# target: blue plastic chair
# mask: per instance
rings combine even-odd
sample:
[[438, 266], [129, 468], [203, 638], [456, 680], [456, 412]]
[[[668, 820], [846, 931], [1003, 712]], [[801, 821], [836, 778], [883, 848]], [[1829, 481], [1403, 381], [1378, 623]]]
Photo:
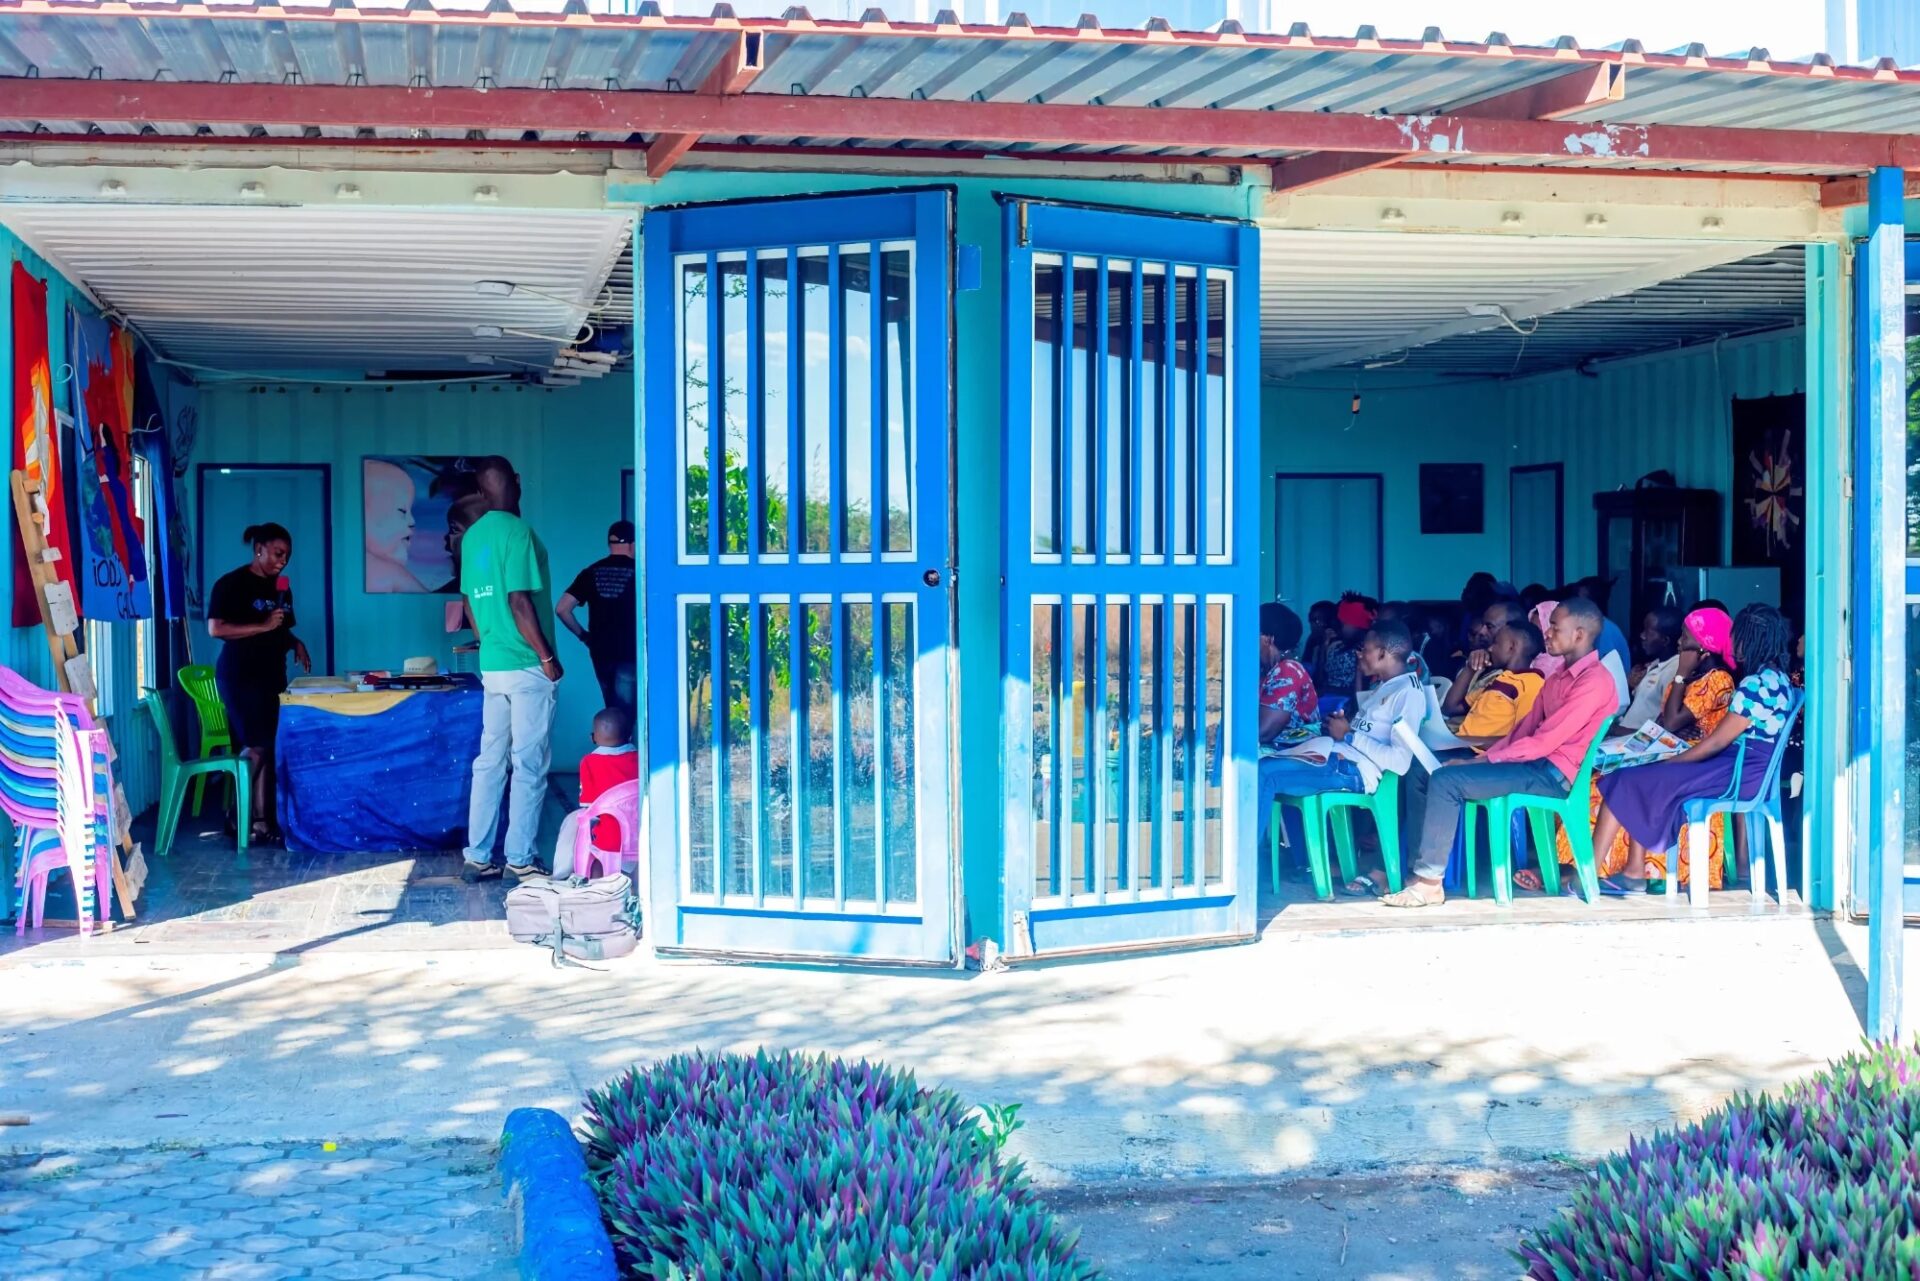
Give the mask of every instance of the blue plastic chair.
[[[1785, 833], [1781, 805], [1781, 776], [1787, 745], [1805, 702], [1805, 692], [1794, 688], [1785, 724], [1777, 739], [1759, 787], [1750, 798], [1742, 799], [1745, 758], [1750, 735], [1743, 734], [1737, 742], [1734, 772], [1727, 789], [1719, 796], [1688, 801], [1683, 808], [1687, 829], [1690, 902], [1697, 907], [1705, 907], [1708, 891], [1706, 870], [1708, 825], [1717, 815], [1725, 818], [1724, 850], [1730, 880], [1736, 853], [1733, 818], [1745, 816], [1751, 890], [1756, 901], [1766, 895], [1766, 857], [1756, 857], [1761, 839], [1770, 840], [1772, 862], [1777, 884], [1775, 899], [1784, 905], [1787, 885]], [[1670, 899], [1677, 894], [1677, 866], [1666, 879], [1666, 893]]]

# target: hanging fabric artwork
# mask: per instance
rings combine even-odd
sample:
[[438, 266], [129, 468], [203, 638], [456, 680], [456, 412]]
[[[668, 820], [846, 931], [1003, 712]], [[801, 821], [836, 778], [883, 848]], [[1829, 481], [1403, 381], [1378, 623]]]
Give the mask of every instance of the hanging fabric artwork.
[[151, 481], [152, 505], [150, 515], [155, 524], [153, 544], [157, 563], [149, 567], [157, 613], [170, 621], [186, 617], [186, 540], [174, 461], [173, 425], [177, 411], [193, 415], [198, 393], [189, 385], [175, 382], [151, 359], [139, 359], [136, 366], [134, 449], [146, 462]]
[[[14, 426], [10, 466], [24, 472], [30, 485], [42, 485], [47, 515], [46, 544], [60, 554], [52, 567], [58, 579], [72, 587], [77, 572], [69, 538], [59, 439], [54, 412], [54, 385], [49, 353], [47, 285], [16, 261], [12, 274], [13, 370], [12, 407]], [[13, 626], [36, 626], [42, 617], [18, 528], [13, 538], [14, 584], [12, 619]], [[10, 517], [13, 512], [10, 495], [5, 504]]]
[[133, 410], [133, 366], [131, 337], [106, 321], [83, 316], [68, 308], [68, 356], [74, 370], [75, 462], [82, 561], [82, 615], [97, 621], [129, 621], [152, 616], [142, 526], [134, 510], [131, 470], [131, 425]]

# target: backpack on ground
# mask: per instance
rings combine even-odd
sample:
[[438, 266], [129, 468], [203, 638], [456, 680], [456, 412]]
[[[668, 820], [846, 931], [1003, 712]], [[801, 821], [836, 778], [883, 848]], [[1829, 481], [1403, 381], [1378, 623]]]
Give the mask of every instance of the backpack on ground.
[[506, 897], [506, 921], [510, 935], [517, 941], [550, 947], [555, 967], [581, 960], [606, 960], [630, 954], [638, 945], [640, 921], [639, 905], [629, 878], [624, 873], [591, 879], [577, 876], [565, 879], [540, 878], [528, 880], [511, 890]]

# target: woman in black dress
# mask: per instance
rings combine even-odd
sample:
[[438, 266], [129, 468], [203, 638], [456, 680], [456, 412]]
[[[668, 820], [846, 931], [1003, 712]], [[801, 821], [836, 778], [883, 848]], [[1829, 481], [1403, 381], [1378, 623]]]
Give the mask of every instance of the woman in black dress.
[[291, 537], [283, 526], [271, 522], [249, 527], [242, 536], [254, 551], [251, 562], [217, 579], [208, 602], [209, 632], [224, 643], [216, 663], [216, 679], [235, 743], [247, 763], [251, 775], [253, 840], [279, 841], [276, 814], [273, 759], [280, 695], [288, 686], [286, 658], [290, 652], [304, 673], [312, 667], [307, 649], [293, 634], [294, 614], [290, 588], [284, 572], [291, 555]]

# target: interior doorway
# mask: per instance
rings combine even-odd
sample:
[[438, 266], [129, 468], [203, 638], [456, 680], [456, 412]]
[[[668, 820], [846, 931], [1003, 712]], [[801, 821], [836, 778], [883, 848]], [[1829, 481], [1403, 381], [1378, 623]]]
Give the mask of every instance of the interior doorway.
[[207, 630], [206, 606], [213, 584], [226, 572], [245, 563], [252, 555], [242, 536], [249, 526], [270, 521], [284, 525], [292, 537], [293, 555], [287, 568], [300, 638], [307, 644], [315, 673], [332, 673], [334, 623], [331, 488], [331, 467], [325, 464], [202, 463], [196, 469], [198, 526], [194, 562], [197, 603], [189, 623], [190, 663], [212, 665], [219, 649]]
[[1537, 583], [1551, 587], [1564, 582], [1565, 521], [1564, 516], [1564, 464], [1556, 462], [1512, 467], [1509, 473], [1510, 529], [1510, 580], [1517, 588]]
[[1276, 557], [1278, 596], [1303, 616], [1314, 601], [1336, 600], [1347, 590], [1380, 599], [1385, 593], [1384, 477], [1378, 473], [1344, 473], [1306, 474], [1280, 473], [1276, 475]]

